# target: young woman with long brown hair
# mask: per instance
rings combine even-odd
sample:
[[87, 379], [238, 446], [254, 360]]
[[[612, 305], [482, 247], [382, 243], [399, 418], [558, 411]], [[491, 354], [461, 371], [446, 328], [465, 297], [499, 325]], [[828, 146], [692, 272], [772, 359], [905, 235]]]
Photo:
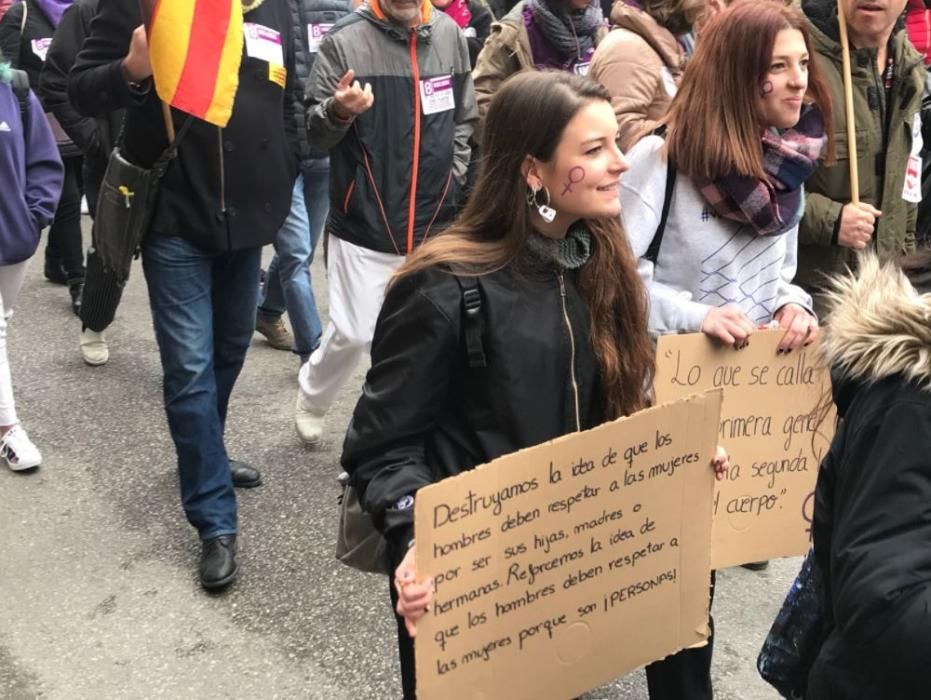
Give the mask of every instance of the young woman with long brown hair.
[[[777, 0], [740, 0], [708, 21], [665, 119], [665, 134], [645, 137], [628, 153], [632, 171], [621, 185], [622, 219], [650, 298], [650, 330], [655, 334], [700, 331], [724, 344], [741, 346], [757, 327], [774, 325], [786, 330], [779, 348], [782, 353], [811, 342], [819, 331], [810, 296], [793, 282], [796, 269], [799, 222], [804, 211], [803, 183], [817, 165], [826, 144], [825, 123], [831, 123], [830, 94], [818, 74], [804, 18], [799, 11]], [[648, 668], [651, 699], [710, 700], [713, 696], [710, 672], [713, 645], [686, 650]]]
[[[488, 154], [472, 198], [454, 227], [413, 253], [390, 285], [377, 325], [372, 350], [372, 365], [346, 437], [342, 459], [364, 506], [389, 542], [405, 698], [414, 698], [413, 631], [433, 595], [427, 572], [418, 572], [413, 556], [413, 504], [417, 489], [505, 455], [645, 408], [653, 370], [653, 351], [647, 333], [647, 297], [619, 223], [618, 182], [627, 165], [616, 145], [618, 128], [606, 90], [588, 79], [561, 72], [524, 72], [504, 84], [489, 109], [482, 151]], [[484, 327], [475, 335], [467, 314], [471, 309]]]

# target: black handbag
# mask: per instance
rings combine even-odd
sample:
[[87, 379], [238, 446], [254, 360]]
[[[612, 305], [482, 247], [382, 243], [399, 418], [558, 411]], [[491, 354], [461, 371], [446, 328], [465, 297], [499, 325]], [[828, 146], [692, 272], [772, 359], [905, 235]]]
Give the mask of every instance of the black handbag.
[[764, 642], [757, 660], [757, 668], [762, 678], [771, 685], [785, 698], [799, 700], [805, 697], [809, 673], [829, 630], [822, 604], [820, 576], [813, 555], [810, 550]]
[[132, 261], [138, 254], [151, 220], [160, 181], [175, 157], [180, 143], [193, 121], [189, 115], [174, 139], [159, 157], [151, 168], [143, 168], [128, 161], [123, 155], [121, 146], [125, 125], [110, 156], [100, 189], [94, 221], [94, 244], [104, 270], [112, 273], [120, 285], [128, 281]]

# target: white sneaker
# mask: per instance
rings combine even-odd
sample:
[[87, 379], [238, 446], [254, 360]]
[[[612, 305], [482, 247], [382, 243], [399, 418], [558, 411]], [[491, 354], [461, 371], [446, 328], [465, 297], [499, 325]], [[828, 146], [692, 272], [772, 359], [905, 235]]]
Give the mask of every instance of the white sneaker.
[[296, 404], [295, 413], [295, 426], [300, 439], [307, 445], [315, 445], [319, 443], [322, 437], [325, 419], [325, 415], [312, 410], [304, 398], [303, 391], [299, 388]]
[[24, 428], [17, 424], [8, 430], [0, 439], [0, 456], [4, 459], [11, 470], [16, 471], [31, 469], [40, 466], [42, 459], [38, 449], [29, 438]]
[[103, 333], [96, 332], [88, 328], [81, 331], [80, 345], [80, 349], [84, 362], [91, 366], [99, 366], [105, 364], [109, 358], [109, 353], [107, 343]]

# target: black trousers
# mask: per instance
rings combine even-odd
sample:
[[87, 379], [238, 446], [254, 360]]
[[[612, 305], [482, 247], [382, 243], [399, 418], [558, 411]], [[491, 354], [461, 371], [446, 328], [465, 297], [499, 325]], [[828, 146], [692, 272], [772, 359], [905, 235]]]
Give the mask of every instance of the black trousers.
[[64, 158], [64, 179], [62, 192], [49, 233], [46, 249], [46, 257], [60, 259], [69, 280], [81, 279], [84, 275], [84, 259], [81, 228], [81, 199], [83, 195], [83, 175], [82, 170], [83, 158], [78, 156]]
[[[414, 646], [414, 640], [408, 635], [403, 618], [394, 613], [396, 619], [398, 634], [398, 647], [404, 700], [416, 700], [416, 684]], [[394, 575], [389, 577], [389, 583], [392, 611], [396, 610], [398, 596], [394, 584]]]
[[[711, 665], [713, 652], [714, 632], [713, 618], [709, 618], [711, 633], [706, 647], [685, 650], [647, 666], [646, 671], [650, 700], [713, 700], [713, 694], [711, 676]], [[711, 571], [710, 598], [713, 603], [715, 583], [715, 572]]]
[[[714, 630], [713, 619], [709, 618], [711, 633], [707, 646], [696, 649], [687, 649], [647, 666], [646, 671], [650, 700], [713, 700], [713, 694], [710, 670], [713, 652]], [[403, 618], [395, 614], [398, 632], [398, 647], [404, 700], [416, 700], [416, 683], [414, 653], [414, 642], [407, 633]], [[396, 609], [398, 598], [393, 582], [393, 577], [389, 577], [389, 582], [392, 610]], [[715, 571], [711, 572], [710, 597], [713, 602], [715, 582]]]

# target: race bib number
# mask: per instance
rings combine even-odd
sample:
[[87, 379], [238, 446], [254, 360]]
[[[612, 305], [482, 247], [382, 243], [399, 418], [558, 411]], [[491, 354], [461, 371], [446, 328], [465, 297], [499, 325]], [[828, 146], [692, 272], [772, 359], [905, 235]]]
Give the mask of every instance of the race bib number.
[[449, 75], [426, 79], [420, 81], [420, 92], [423, 111], [424, 115], [429, 115], [454, 109], [455, 105], [453, 87], [453, 77]]
[[265, 61], [271, 64], [284, 66], [284, 57], [280, 32], [256, 23], [244, 23], [244, 34], [246, 45], [246, 52], [249, 57]]
[[923, 147], [923, 141], [921, 131], [921, 120], [920, 115], [915, 113], [912, 128], [912, 143], [911, 152], [907, 161], [902, 197], [906, 201], [913, 203], [920, 203], [922, 199], [921, 184], [922, 162], [921, 151]]
[[31, 48], [33, 53], [44, 63], [46, 60], [48, 50], [52, 42], [52, 38], [45, 38], [41, 39], [33, 39], [31, 42]]
[[325, 36], [334, 25], [333, 23], [312, 23], [308, 25], [308, 50], [312, 53], [316, 53], [319, 49], [320, 44]]

